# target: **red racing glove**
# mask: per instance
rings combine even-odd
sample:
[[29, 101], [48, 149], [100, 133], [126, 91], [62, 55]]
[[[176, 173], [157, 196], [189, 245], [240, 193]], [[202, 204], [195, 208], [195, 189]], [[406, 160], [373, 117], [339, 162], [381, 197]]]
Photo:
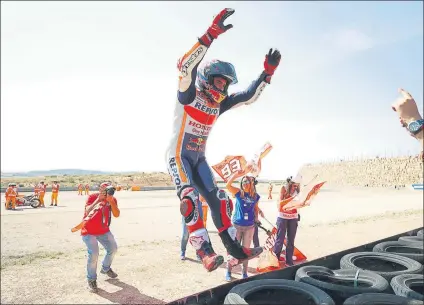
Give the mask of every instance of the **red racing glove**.
[[275, 71], [278, 66], [281, 59], [281, 54], [276, 48], [273, 52], [271, 48], [266, 56], [264, 63], [264, 71], [267, 75], [266, 78], [266, 82], [270, 83], [271, 78]]
[[205, 34], [200, 38], [199, 39], [200, 42], [206, 46], [209, 47], [213, 40], [214, 39], [218, 38], [218, 36], [225, 32], [233, 27], [233, 25], [232, 24], [224, 25], [223, 23], [228, 17], [232, 15], [235, 11], [234, 9], [226, 8], [221, 11], [214, 19], [211, 26], [210, 26]]

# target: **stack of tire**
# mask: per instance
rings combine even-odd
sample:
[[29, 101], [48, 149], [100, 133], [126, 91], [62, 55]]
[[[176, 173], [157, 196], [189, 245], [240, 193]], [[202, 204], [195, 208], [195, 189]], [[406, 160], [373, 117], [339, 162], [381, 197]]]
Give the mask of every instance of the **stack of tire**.
[[234, 286], [227, 295], [224, 301], [225, 305], [242, 304], [284, 304], [357, 305], [386, 304], [424, 305], [424, 288], [423, 265], [424, 261], [423, 248], [423, 230], [419, 230], [416, 236], [402, 236], [396, 241], [389, 241], [376, 244], [371, 252], [355, 252], [344, 255], [340, 261], [340, 270], [331, 270], [322, 266], [309, 265], [301, 267], [297, 270], [294, 280], [280, 279], [273, 279], [253, 280]]

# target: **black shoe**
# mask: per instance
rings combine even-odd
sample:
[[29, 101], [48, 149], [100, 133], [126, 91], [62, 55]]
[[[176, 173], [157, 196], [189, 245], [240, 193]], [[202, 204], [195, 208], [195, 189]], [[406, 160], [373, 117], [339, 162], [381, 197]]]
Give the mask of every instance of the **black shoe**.
[[118, 275], [110, 268], [107, 272], [102, 269], [101, 270], [100, 272], [103, 274], [105, 274], [111, 278], [116, 278]]
[[91, 292], [96, 293], [98, 292], [98, 289], [96, 280], [88, 280], [88, 288]]
[[57, 204], [54, 204], [54, 206], [57, 206]]

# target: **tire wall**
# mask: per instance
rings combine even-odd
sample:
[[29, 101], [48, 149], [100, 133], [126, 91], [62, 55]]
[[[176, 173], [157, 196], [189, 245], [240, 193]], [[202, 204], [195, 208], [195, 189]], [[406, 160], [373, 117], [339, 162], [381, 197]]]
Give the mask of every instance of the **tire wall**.
[[353, 248], [339, 252], [295, 266], [253, 276], [246, 279], [235, 281], [206, 290], [190, 296], [167, 303], [172, 305], [183, 304], [222, 304], [227, 294], [235, 285], [253, 280], [262, 279], [294, 279], [297, 270], [301, 267], [309, 265], [317, 265], [326, 267], [330, 269], [340, 269], [340, 259], [345, 255], [354, 252], [363, 252], [367, 251], [372, 252], [375, 245], [382, 242], [389, 241], [395, 241], [402, 236], [414, 236], [421, 228], [417, 228], [417, 229], [399, 234]]

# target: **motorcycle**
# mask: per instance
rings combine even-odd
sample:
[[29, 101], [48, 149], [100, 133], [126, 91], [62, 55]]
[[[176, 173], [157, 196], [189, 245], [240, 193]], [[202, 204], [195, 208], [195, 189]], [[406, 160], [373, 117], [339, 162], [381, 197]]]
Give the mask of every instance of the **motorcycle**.
[[[33, 194], [25, 196], [19, 196], [19, 194], [16, 198], [16, 206], [30, 206], [34, 208], [35, 208], [39, 207], [41, 203], [37, 196]], [[9, 203], [9, 208], [11, 208], [11, 203]]]

